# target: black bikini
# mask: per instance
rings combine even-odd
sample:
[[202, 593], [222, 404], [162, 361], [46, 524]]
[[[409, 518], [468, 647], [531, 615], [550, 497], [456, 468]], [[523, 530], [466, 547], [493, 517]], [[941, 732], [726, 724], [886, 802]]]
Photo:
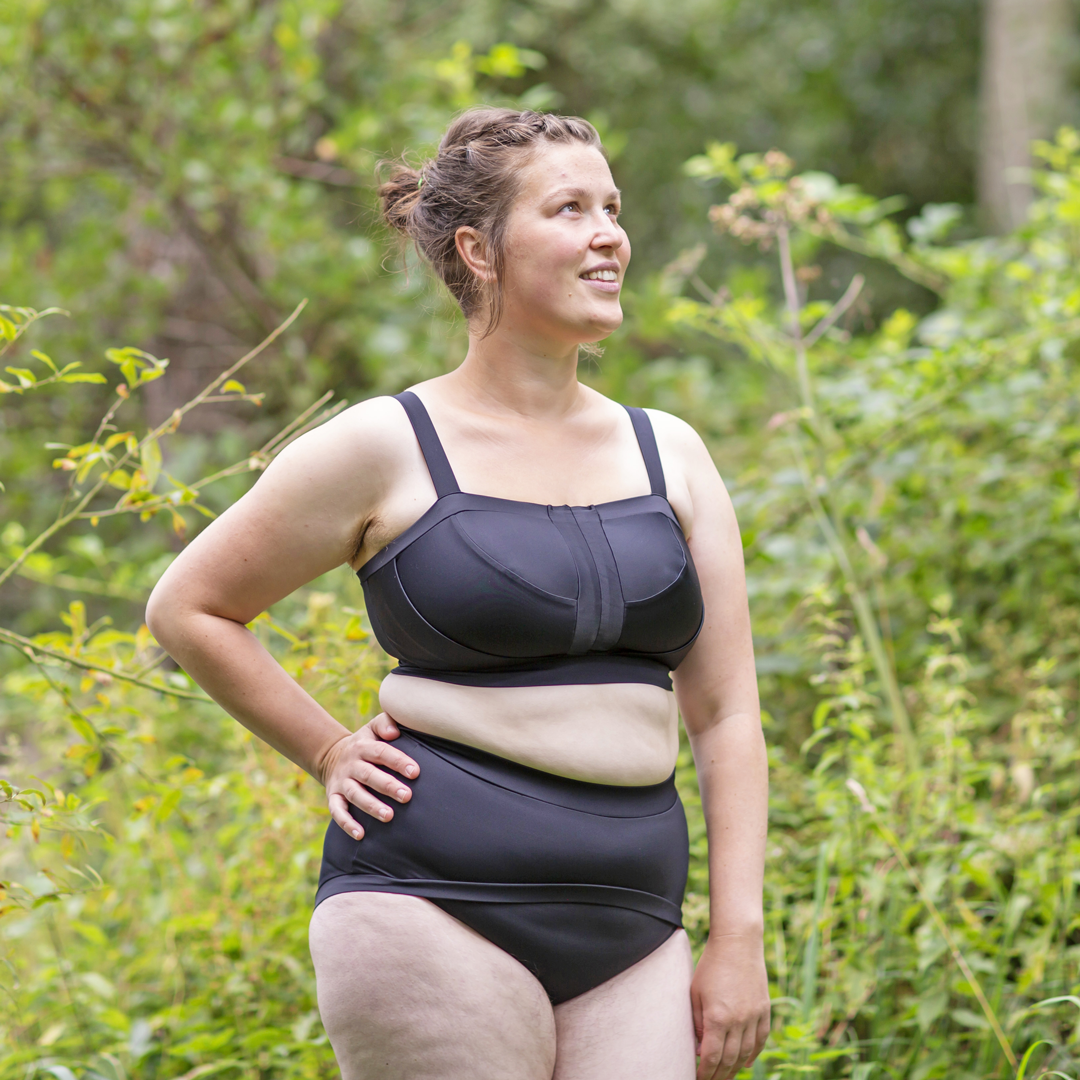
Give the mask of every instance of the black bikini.
[[[435, 505], [359, 570], [373, 630], [384, 650], [399, 659], [398, 674], [480, 686], [645, 683], [671, 689], [670, 673], [691, 649], [703, 620], [703, 603], [690, 552], [670, 505], [651, 424], [644, 410], [628, 409], [650, 479], [651, 494], [587, 507], [551, 507], [461, 492], [427, 412], [414, 393], [397, 395], [413, 426], [438, 495]], [[351, 813], [364, 827], [365, 839], [356, 842], [334, 823], [328, 827], [316, 903], [343, 891], [380, 891], [426, 897], [507, 951], [537, 975], [555, 1004], [597, 986], [648, 955], [679, 927], [688, 863], [687, 827], [672, 777], [658, 785], [631, 787], [587, 783], [547, 774], [458, 743], [403, 728], [396, 745], [421, 765], [410, 802], [396, 807], [393, 821], [385, 824], [353, 807]]]

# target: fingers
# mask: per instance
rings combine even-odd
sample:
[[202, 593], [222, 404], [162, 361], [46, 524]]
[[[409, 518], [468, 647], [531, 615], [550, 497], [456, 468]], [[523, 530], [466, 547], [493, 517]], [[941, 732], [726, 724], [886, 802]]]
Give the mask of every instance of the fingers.
[[364, 834], [363, 828], [353, 818], [349, 812], [349, 804], [347, 799], [339, 793], [333, 793], [328, 798], [328, 803], [332, 820], [348, 835], [357, 840], [362, 839]]
[[369, 726], [380, 739], [391, 740], [396, 739], [400, 734], [400, 729], [389, 715], [384, 712], [379, 714], [370, 721]]
[[[379, 821], [388, 822], [393, 819], [393, 810], [377, 798], [364, 786], [352, 777], [346, 777], [338, 783], [333, 793], [328, 798], [328, 805], [334, 797], [344, 798], [348, 803]], [[352, 826], [345, 830], [351, 835], [355, 835], [355, 830]]]
[[356, 733], [341, 741], [335, 749], [328, 775], [324, 780], [332, 819], [349, 835], [358, 840], [364, 836], [364, 830], [350, 814], [350, 804], [380, 821], [389, 822], [393, 817], [393, 810], [376, 796], [381, 795], [402, 804], [411, 800], [412, 790], [387, 769], [413, 779], [419, 775], [419, 766], [412, 758], [383, 740], [396, 738], [401, 734], [396, 724], [385, 714], [380, 714]]
[[699, 1054], [700, 1054], [696, 1080], [723, 1080], [723, 1075], [720, 1069], [721, 1060], [726, 1040], [724, 1030], [706, 1030], [700, 1041]]
[[771, 1015], [769, 1011], [758, 1022], [755, 1036], [752, 1060], [756, 1059], [765, 1046], [771, 1031]]
[[358, 754], [364, 762], [375, 762], [393, 770], [409, 778], [415, 778], [419, 772], [419, 768], [416, 762], [406, 754], [387, 743], [372, 741], [366, 741], [358, 744]]
[[[706, 1032], [700, 1042], [699, 1051], [700, 1055], [697, 1080], [732, 1080], [740, 1070], [751, 1065], [764, 1044], [764, 1039], [758, 1046], [756, 1029], [727, 1029], [719, 1028]], [[766, 1038], [769, 1031], [766, 1026]]]
[[347, 772], [347, 777], [356, 781], [368, 788], [400, 803], [408, 802], [412, 794], [411, 789], [405, 785], [396, 777], [376, 767], [368, 761], [362, 760], [353, 763]]

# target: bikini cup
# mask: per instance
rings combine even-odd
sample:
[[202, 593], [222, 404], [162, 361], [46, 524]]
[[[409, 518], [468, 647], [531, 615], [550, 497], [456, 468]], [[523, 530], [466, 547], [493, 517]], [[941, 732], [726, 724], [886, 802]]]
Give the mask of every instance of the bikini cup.
[[702, 597], [692, 558], [670, 504], [650, 422], [644, 410], [628, 409], [650, 478], [651, 494], [588, 507], [546, 506], [461, 492], [426, 409], [413, 393], [397, 395], [412, 422], [439, 499], [419, 520], [360, 569], [373, 630], [387, 652], [403, 661], [398, 672], [484, 685], [626, 681], [650, 682], [670, 688], [668, 675], [693, 644], [703, 619]]

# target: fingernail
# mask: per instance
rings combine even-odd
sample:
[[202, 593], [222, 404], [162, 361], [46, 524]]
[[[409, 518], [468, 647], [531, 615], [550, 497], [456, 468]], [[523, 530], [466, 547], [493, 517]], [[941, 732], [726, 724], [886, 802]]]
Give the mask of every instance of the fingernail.
[[405, 788], [401, 788], [396, 792], [398, 800], [404, 800], [408, 796], [408, 792]]
[[362, 838], [362, 834], [361, 830], [357, 829], [353, 831], [353, 837], [358, 840]]
[[384, 820], [388, 820], [391, 816], [391, 811], [387, 808], [382, 808], [379, 812], [379, 816]]
[[415, 776], [417, 771], [415, 766], [406, 766], [406, 774], [411, 777]]

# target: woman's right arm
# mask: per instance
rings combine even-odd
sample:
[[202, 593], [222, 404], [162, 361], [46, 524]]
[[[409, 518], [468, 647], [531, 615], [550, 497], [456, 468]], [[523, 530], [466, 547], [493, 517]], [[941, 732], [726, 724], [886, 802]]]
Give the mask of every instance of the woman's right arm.
[[158, 642], [205, 691], [238, 721], [325, 785], [333, 819], [352, 836], [362, 837], [362, 828], [348, 813], [348, 802], [387, 821], [393, 812], [367, 788], [404, 803], [410, 795], [407, 785], [378, 766], [415, 778], [417, 764], [383, 740], [396, 738], [399, 730], [384, 714], [353, 734], [304, 691], [271, 656], [246, 625], [275, 602], [354, 556], [358, 539], [380, 515], [388, 498], [413, 466], [407, 424], [398, 404], [388, 398], [361, 403], [287, 447], [269, 466], [249, 493], [213, 522], [181, 553], [158, 582], [147, 605], [147, 623]]

